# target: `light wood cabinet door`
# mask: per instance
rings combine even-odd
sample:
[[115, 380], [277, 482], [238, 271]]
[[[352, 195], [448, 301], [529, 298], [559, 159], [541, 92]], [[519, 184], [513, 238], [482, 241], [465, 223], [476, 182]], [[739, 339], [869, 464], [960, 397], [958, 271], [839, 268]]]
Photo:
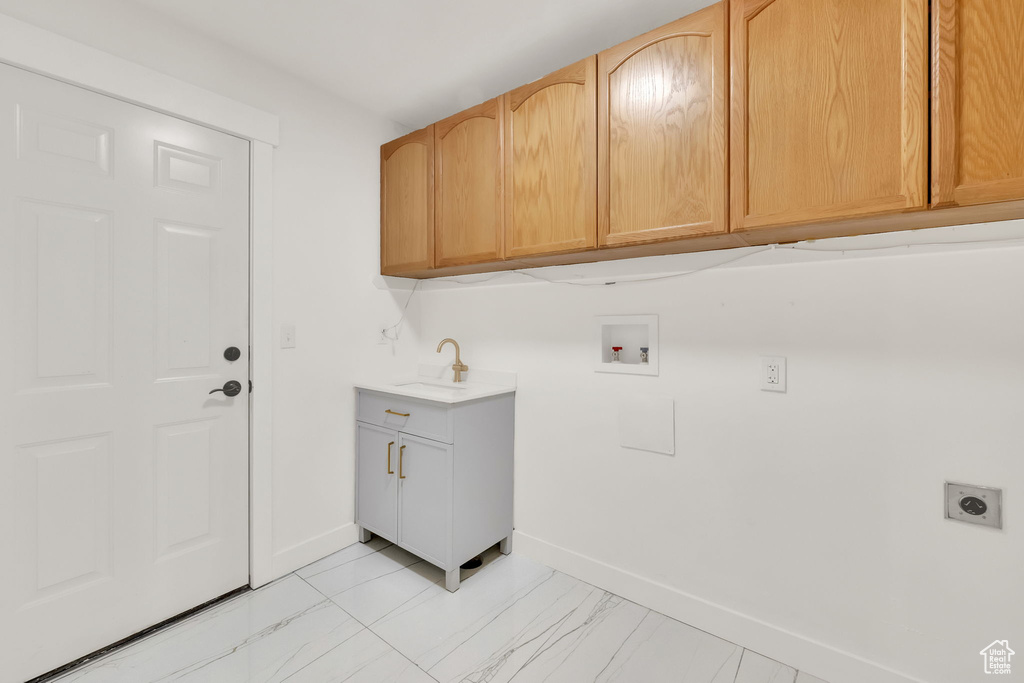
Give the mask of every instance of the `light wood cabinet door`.
[[505, 156], [506, 256], [510, 257], [584, 250], [596, 247], [596, 163], [596, 57], [591, 57], [508, 93], [505, 99]]
[[928, 0], [731, 0], [731, 174], [732, 228], [741, 230], [822, 221], [924, 208], [927, 202], [928, 142]]
[[934, 0], [933, 12], [932, 173], [932, 201], [934, 206], [970, 205], [1024, 198], [1024, 3], [1019, 0]]
[[499, 97], [455, 115], [435, 124], [435, 262], [437, 266], [454, 266], [501, 260], [503, 256], [503, 184], [502, 139], [503, 98]]
[[599, 245], [606, 246], [638, 244], [727, 231], [727, 161], [728, 83], [726, 2], [722, 2], [598, 54], [598, 205]]
[[434, 163], [434, 133], [432, 125], [381, 146], [381, 273], [387, 275], [399, 275], [409, 271], [433, 268], [434, 250], [434, 190], [433, 185]]

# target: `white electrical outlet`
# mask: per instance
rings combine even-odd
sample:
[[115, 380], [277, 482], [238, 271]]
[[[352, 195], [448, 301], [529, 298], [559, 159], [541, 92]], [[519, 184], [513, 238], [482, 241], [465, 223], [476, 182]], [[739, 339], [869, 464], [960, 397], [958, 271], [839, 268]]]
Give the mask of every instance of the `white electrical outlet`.
[[296, 346], [296, 332], [295, 325], [291, 324], [287, 324], [281, 326], [281, 341], [280, 345], [282, 349], [295, 348]]
[[761, 357], [761, 389], [765, 391], [786, 392], [787, 388], [786, 375], [786, 357]]

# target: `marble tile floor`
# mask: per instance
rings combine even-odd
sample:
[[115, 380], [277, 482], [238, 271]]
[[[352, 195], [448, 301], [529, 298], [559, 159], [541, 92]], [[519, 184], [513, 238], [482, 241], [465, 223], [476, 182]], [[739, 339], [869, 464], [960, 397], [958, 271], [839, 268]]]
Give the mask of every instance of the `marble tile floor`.
[[243, 594], [55, 679], [61, 683], [248, 683], [253, 682], [348, 683], [541, 683], [825, 683], [814, 677], [703, 632], [518, 555], [501, 556], [494, 548], [485, 554], [482, 568], [463, 572], [461, 589], [453, 594], [444, 590], [444, 572], [380, 538], [354, 545], [253, 592]]

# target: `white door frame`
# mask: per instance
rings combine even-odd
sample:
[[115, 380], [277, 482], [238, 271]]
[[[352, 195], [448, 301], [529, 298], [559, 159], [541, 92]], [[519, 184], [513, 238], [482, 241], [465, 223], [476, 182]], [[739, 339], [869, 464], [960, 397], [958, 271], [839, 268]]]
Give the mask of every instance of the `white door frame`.
[[274, 580], [272, 522], [272, 339], [273, 149], [279, 142], [279, 117], [4, 15], [0, 13], [0, 62], [24, 69], [249, 140], [251, 145], [250, 304], [250, 371], [254, 387], [250, 405], [250, 585], [255, 588]]

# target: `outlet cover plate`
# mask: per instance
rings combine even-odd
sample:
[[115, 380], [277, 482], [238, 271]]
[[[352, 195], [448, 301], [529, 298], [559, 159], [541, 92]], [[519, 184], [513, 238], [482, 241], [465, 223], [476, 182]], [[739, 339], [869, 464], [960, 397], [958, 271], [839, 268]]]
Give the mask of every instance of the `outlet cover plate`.
[[287, 349], [296, 348], [296, 328], [294, 324], [285, 324], [281, 326], [281, 333], [280, 348]]
[[761, 359], [761, 368], [760, 387], [763, 391], [786, 392], [787, 386], [786, 357], [763, 356]]
[[945, 518], [1000, 529], [1002, 528], [1002, 489], [951, 482], [945, 482]]

